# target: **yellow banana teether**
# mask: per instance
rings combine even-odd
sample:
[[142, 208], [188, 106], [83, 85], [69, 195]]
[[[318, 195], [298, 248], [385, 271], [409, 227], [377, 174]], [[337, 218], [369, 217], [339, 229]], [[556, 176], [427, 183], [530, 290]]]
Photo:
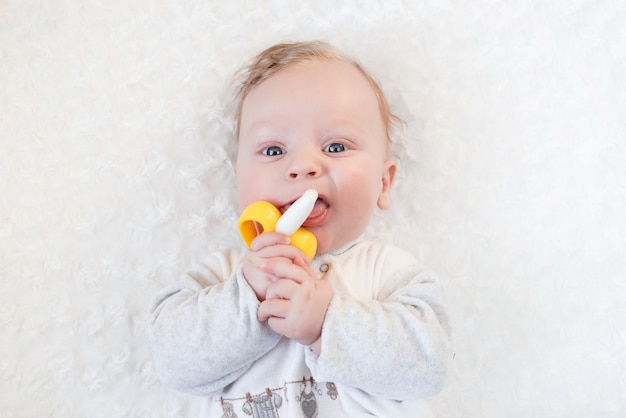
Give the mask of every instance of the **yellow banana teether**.
[[263, 232], [279, 232], [291, 237], [291, 244], [303, 251], [308, 258], [313, 259], [317, 249], [317, 241], [315, 235], [301, 226], [312, 210], [317, 199], [317, 192], [311, 189], [306, 191], [303, 196], [294, 202], [282, 216], [279, 210], [273, 205], [266, 201], [258, 201], [251, 204], [243, 211], [238, 221], [238, 227], [241, 235], [248, 247], [250, 247], [251, 241], [259, 234]]

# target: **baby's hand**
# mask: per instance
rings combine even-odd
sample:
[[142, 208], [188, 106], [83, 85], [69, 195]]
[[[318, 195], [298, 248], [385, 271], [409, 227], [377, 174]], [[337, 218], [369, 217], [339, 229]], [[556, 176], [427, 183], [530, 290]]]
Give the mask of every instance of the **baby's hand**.
[[279, 278], [268, 286], [265, 301], [261, 303], [258, 312], [258, 319], [262, 322], [266, 320], [272, 330], [302, 344], [311, 346], [316, 352], [320, 353], [320, 346], [319, 342], [325, 315], [334, 293], [332, 286], [328, 281], [318, 279], [301, 257], [294, 260], [277, 262], [267, 266], [265, 271], [273, 277]]
[[291, 264], [297, 259], [309, 261], [300, 250], [289, 244], [289, 237], [279, 233], [272, 232], [268, 232], [259, 235], [252, 240], [250, 249], [244, 257], [243, 262], [243, 275], [246, 280], [255, 293], [259, 301], [263, 302], [266, 298], [267, 289], [270, 285], [278, 280], [278, 277], [272, 273], [272, 265], [283, 262]]

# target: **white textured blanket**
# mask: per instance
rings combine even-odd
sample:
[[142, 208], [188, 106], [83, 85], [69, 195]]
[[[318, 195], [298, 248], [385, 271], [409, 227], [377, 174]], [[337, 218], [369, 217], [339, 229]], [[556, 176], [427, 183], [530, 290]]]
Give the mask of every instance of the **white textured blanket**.
[[440, 417], [622, 417], [626, 412], [626, 303], [626, 4], [623, 0], [375, 1], [181, 1], [100, 0], [84, 1], [5, 0], [0, 3], [0, 417], [187, 417], [197, 412], [197, 400], [164, 388], [156, 378], [145, 339], [144, 324], [154, 292], [212, 249], [238, 243], [233, 187], [231, 125], [225, 111], [231, 74], [257, 51], [277, 41], [325, 38], [360, 60], [382, 84], [394, 109], [407, 123], [399, 134], [401, 165], [392, 211], [377, 216], [370, 233], [409, 248], [443, 277], [454, 324], [455, 353], [448, 387], [432, 401]]

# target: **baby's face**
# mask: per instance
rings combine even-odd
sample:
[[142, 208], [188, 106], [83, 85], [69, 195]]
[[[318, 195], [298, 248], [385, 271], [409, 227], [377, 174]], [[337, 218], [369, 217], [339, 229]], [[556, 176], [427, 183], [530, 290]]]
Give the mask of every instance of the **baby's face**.
[[318, 242], [318, 254], [335, 249], [355, 239], [364, 232], [376, 207], [386, 209], [389, 205], [389, 191], [395, 170], [395, 164], [387, 158], [387, 141], [385, 128], [374, 91], [363, 75], [353, 65], [340, 61], [314, 61], [293, 65], [276, 73], [249, 92], [242, 106], [238, 154], [236, 163], [240, 210], [256, 200], [267, 200], [283, 211], [306, 190], [312, 188], [317, 190], [320, 198], [304, 226], [316, 235]]

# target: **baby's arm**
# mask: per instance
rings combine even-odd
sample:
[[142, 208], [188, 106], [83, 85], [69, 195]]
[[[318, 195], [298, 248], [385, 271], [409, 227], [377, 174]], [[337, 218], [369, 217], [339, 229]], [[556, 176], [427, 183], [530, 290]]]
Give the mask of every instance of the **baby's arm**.
[[342, 293], [336, 293], [327, 312], [322, 335], [322, 349], [320, 357], [310, 352], [306, 361], [318, 378], [337, 382], [360, 389], [374, 396], [398, 400], [406, 400], [429, 396], [440, 391], [445, 378], [448, 344], [448, 321], [442, 305], [440, 288], [434, 276], [417, 264], [406, 265], [406, 257], [392, 260], [400, 269], [394, 269], [393, 275], [382, 288], [376, 300], [363, 301]]
[[178, 283], [160, 294], [155, 304], [149, 326], [149, 333], [155, 366], [162, 380], [167, 384], [177, 389], [194, 394], [204, 395], [223, 388], [243, 374], [251, 364], [274, 347], [282, 337], [257, 320], [258, 300], [241, 273], [240, 258], [230, 253], [213, 255], [197, 272], [183, 275]]

